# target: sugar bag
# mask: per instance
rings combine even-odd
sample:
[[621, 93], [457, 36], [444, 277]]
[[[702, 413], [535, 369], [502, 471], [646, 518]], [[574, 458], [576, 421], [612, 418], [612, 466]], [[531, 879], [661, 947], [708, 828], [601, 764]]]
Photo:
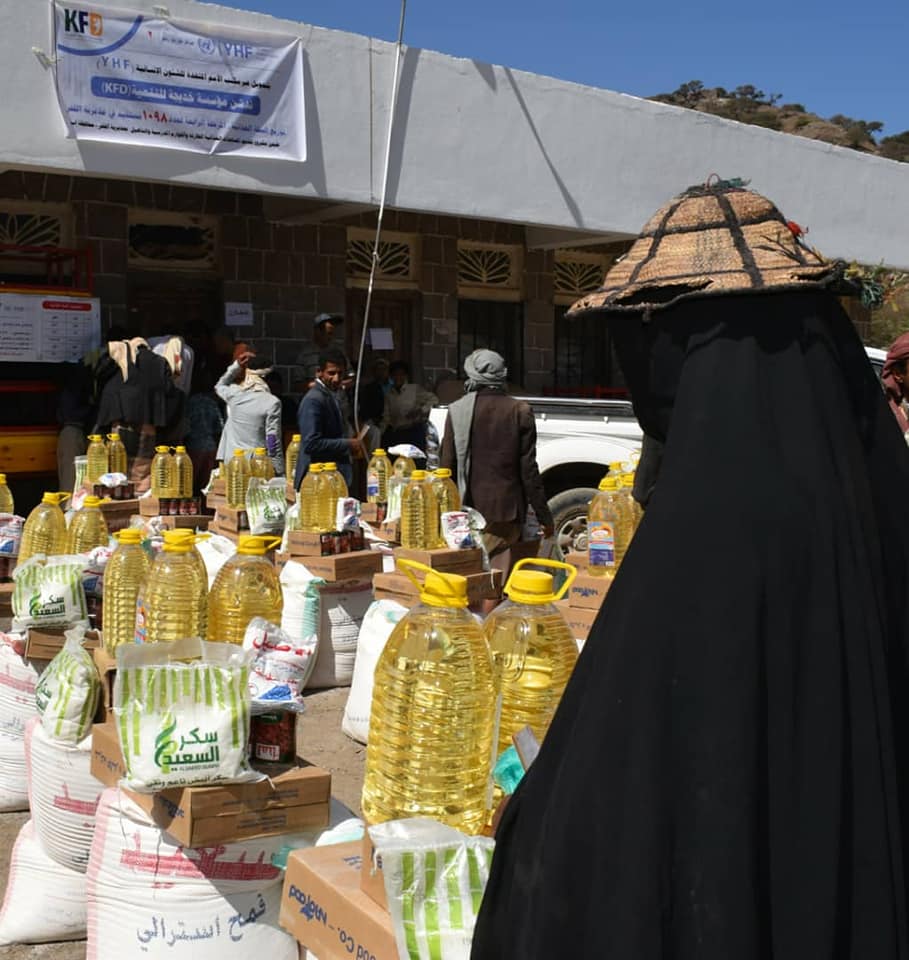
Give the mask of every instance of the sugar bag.
[[15, 583], [12, 600], [15, 629], [23, 629], [29, 626], [40, 627], [71, 624], [86, 620], [87, 613], [85, 596], [82, 580], [84, 561], [83, 557], [62, 555], [45, 558], [40, 556], [34, 557], [16, 567], [13, 574]]
[[253, 713], [286, 710], [301, 712], [304, 708], [302, 693], [315, 662], [316, 637], [309, 637], [298, 643], [284, 630], [259, 616], [251, 620], [244, 634], [243, 648], [251, 652], [254, 658], [252, 663], [250, 677], [250, 691]]
[[286, 490], [286, 482], [284, 477], [276, 478], [267, 481], [254, 476], [249, 482], [246, 499], [246, 509], [250, 532], [255, 535], [281, 534], [284, 529], [287, 509]]
[[36, 714], [35, 690], [41, 670], [45, 666], [44, 662], [35, 662], [27, 660], [21, 655], [24, 648], [24, 637], [20, 638], [16, 635], [0, 634], [0, 733], [18, 737], [23, 737], [26, 722]]
[[88, 735], [97, 706], [101, 690], [100, 679], [91, 654], [81, 646], [85, 631], [79, 628], [66, 631], [63, 649], [53, 658], [37, 684], [35, 696], [37, 710], [46, 733], [52, 738], [61, 742], [75, 744]]
[[313, 576], [302, 563], [291, 560], [286, 563], [280, 573], [280, 581], [284, 600], [282, 614], [281, 626], [298, 648], [312, 647], [314, 656], [318, 646], [320, 611], [320, 597], [319, 588], [326, 582], [321, 578]]
[[307, 685], [311, 689], [350, 685], [353, 675], [360, 629], [363, 618], [372, 600], [372, 586], [370, 581], [345, 581], [324, 584], [319, 587], [320, 601], [320, 614], [318, 651], [315, 666]]
[[28, 809], [28, 797], [25, 750], [24, 740], [22, 736], [11, 736], [0, 732], [0, 812], [24, 811]]
[[12, 514], [0, 513], [0, 556], [9, 557], [18, 556], [19, 548], [25, 519]]
[[113, 690], [113, 710], [124, 758], [126, 787], [140, 791], [154, 791], [180, 786], [257, 778], [246, 762], [250, 712], [249, 681], [251, 654], [232, 644], [208, 643], [195, 638], [169, 643], [130, 646], [125, 644], [117, 648], [118, 667]]
[[0, 911], [0, 945], [69, 941], [83, 939], [86, 934], [85, 874], [62, 867], [47, 855], [37, 837], [32, 821], [27, 821], [21, 828], [12, 850], [7, 887]]

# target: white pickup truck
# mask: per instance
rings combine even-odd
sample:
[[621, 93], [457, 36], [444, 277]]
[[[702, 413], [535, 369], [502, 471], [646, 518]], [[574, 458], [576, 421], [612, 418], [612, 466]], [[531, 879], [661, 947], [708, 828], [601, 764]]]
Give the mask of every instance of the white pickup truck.
[[[587, 508], [600, 480], [606, 473], [610, 462], [628, 461], [633, 452], [640, 450], [643, 435], [628, 401], [524, 397], [534, 411], [537, 430], [537, 460], [555, 523], [557, 540], [564, 553], [571, 549], [586, 550], [586, 520]], [[880, 376], [886, 354], [883, 350], [867, 347], [866, 352], [876, 372]], [[432, 411], [431, 419], [441, 438], [447, 416], [447, 406], [439, 406]]]
[[[571, 549], [586, 549], [586, 521], [587, 507], [610, 463], [617, 461], [627, 462], [633, 453], [641, 449], [642, 433], [628, 401], [522, 397], [533, 408], [537, 430], [537, 460], [555, 523], [557, 540], [564, 553]], [[442, 437], [448, 408], [441, 406], [432, 411], [431, 420]]]

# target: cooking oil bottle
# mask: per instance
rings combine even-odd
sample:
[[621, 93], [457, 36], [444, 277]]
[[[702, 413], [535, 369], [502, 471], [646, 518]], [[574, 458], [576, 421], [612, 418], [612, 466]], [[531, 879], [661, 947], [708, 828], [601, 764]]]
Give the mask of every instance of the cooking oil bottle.
[[270, 457], [268, 455], [265, 447], [255, 448], [249, 462], [250, 468], [250, 475], [265, 480], [273, 479], [275, 475], [274, 467]]
[[[520, 560], [515, 566], [504, 589], [507, 598], [486, 619], [484, 629], [502, 699], [497, 750], [498, 756], [511, 745], [513, 735], [529, 724], [539, 743], [543, 740], [578, 657], [577, 644], [565, 618], [553, 604], [566, 593], [578, 572], [572, 565], [540, 558]], [[528, 566], [540, 566], [567, 571], [567, 577], [558, 591], [554, 591], [552, 574]]]
[[317, 478], [322, 469], [322, 463], [311, 464], [301, 483], [298, 496], [299, 510], [299, 529], [306, 532], [318, 532], [319, 522], [317, 511]]
[[226, 475], [226, 493], [227, 505], [232, 508], [244, 509], [246, 505], [246, 495], [250, 473], [250, 465], [243, 449], [238, 448], [234, 450], [234, 455], [227, 464]]
[[280, 624], [283, 608], [282, 590], [274, 564], [265, 557], [266, 551], [280, 544], [280, 538], [262, 536], [242, 535], [239, 539], [237, 552], [217, 573], [208, 597], [208, 641], [225, 642], [241, 645], [250, 620], [259, 616], [274, 624]]
[[7, 478], [5, 473], [0, 473], [0, 513], [4, 513], [12, 515], [15, 513], [14, 500], [12, 493], [7, 484]]
[[72, 554], [87, 553], [98, 546], [107, 546], [109, 542], [109, 534], [106, 522], [100, 507], [101, 499], [94, 496], [86, 496], [81, 509], [77, 511], [71, 520], [67, 536], [66, 552]]
[[432, 488], [432, 482], [425, 471], [415, 469], [402, 493], [401, 516], [401, 546], [410, 549], [432, 549], [438, 545], [440, 526], [438, 504]]
[[[457, 487], [452, 478], [451, 470], [447, 468], [439, 468], [434, 471], [431, 478], [432, 489], [437, 502], [440, 520], [443, 513], [461, 510], [461, 498]], [[444, 546], [440, 528], [438, 538], [438, 546]]]
[[63, 492], [57, 493], [45, 492], [40, 503], [31, 512], [24, 525], [17, 562], [21, 563], [40, 553], [50, 556], [65, 553], [67, 538], [66, 521], [60, 505], [69, 495]]
[[349, 493], [346, 481], [340, 472], [335, 462], [329, 462], [324, 465], [326, 475], [331, 485], [332, 495], [330, 509], [325, 518], [328, 530], [334, 530], [338, 528], [337, 513], [337, 501], [348, 497]]
[[399, 456], [394, 460], [393, 475], [396, 477], [405, 478], [409, 478], [415, 470], [415, 462], [409, 457]]
[[152, 496], [162, 499], [169, 499], [178, 497], [176, 471], [174, 458], [168, 446], [156, 446], [156, 452], [151, 465], [151, 490]]
[[174, 466], [176, 477], [176, 491], [175, 496], [182, 499], [191, 499], [193, 494], [193, 464], [185, 446], [180, 445], [175, 448], [174, 458]]
[[[482, 628], [467, 610], [467, 581], [461, 576], [440, 573], [413, 562], [399, 559], [398, 564], [420, 588], [420, 601], [395, 626], [376, 665], [362, 802], [363, 815], [369, 824], [415, 816], [430, 817], [472, 835], [483, 829], [491, 802], [491, 775], [496, 722], [496, 695], [491, 659]], [[424, 571], [425, 579], [421, 586], [411, 571]]]
[[[207, 625], [207, 596], [209, 588], [209, 579], [203, 558], [197, 547], [198, 542], [209, 537], [209, 533], [199, 533], [186, 529], [178, 529], [173, 535], [186, 541], [190, 545], [189, 556], [194, 579], [194, 591], [206, 598], [202, 611], [203, 623]], [[200, 636], [205, 636], [204, 628]]]
[[87, 460], [85, 477], [87, 482], [91, 484], [97, 483], [102, 475], [108, 472], [109, 468], [107, 448], [101, 435], [93, 434], [88, 437], [89, 443], [86, 453]]
[[290, 483], [293, 483], [296, 471], [296, 467], [299, 456], [301, 445], [301, 434], [293, 434], [290, 443], [286, 449], [285, 454], [285, 476]]
[[633, 495], [633, 490], [635, 479], [635, 471], [628, 472], [623, 475], [623, 490], [627, 495], [627, 500], [631, 514], [632, 530], [632, 537], [636, 530], [643, 516], [643, 509]]
[[141, 545], [141, 531], [135, 528], [126, 528], [113, 535], [118, 544], [110, 558], [105, 570], [106, 589], [103, 594], [103, 643], [106, 650], [113, 656], [118, 645], [134, 642], [135, 634], [137, 597], [141, 583], [147, 574], [149, 566], [148, 555]]
[[387, 503], [387, 495], [388, 481], [392, 471], [392, 467], [384, 449], [376, 447], [368, 464], [367, 471], [367, 502], [374, 503]]
[[327, 463], [323, 463], [317, 472], [314, 484], [315, 497], [314, 518], [315, 532], [332, 532], [336, 526], [336, 514], [337, 488], [333, 479]]
[[608, 474], [599, 484], [598, 492], [591, 502], [588, 512], [588, 571], [591, 576], [614, 576], [623, 558], [630, 540], [632, 523], [630, 511], [620, 487], [620, 481]]
[[128, 459], [126, 450], [119, 433], [114, 432], [107, 435], [107, 440], [108, 472], [128, 475]]
[[207, 624], [207, 589], [199, 581], [198, 569], [191, 554], [194, 549], [190, 533], [177, 530], [164, 532], [164, 547], [151, 565], [138, 591], [135, 613], [135, 642], [140, 643], [170, 642], [187, 637], [205, 637]]

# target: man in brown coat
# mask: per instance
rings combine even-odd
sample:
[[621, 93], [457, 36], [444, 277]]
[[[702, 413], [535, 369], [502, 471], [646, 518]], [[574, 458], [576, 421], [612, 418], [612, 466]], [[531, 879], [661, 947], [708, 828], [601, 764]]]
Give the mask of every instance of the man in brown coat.
[[553, 523], [536, 460], [536, 432], [533, 414], [528, 404], [509, 397], [505, 391], [507, 375], [504, 359], [493, 350], [475, 350], [465, 361], [466, 395], [449, 406], [441, 452], [441, 466], [451, 468], [464, 504], [480, 512], [486, 520], [484, 537], [493, 565], [508, 571], [511, 564], [510, 550], [520, 539], [528, 504], [532, 505], [546, 537], [552, 535]]

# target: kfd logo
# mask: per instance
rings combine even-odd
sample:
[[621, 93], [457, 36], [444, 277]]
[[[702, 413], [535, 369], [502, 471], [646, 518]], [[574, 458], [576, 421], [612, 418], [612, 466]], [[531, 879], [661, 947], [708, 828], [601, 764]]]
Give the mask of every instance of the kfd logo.
[[84, 10], [64, 9], [65, 18], [64, 27], [66, 33], [90, 34], [95, 37], [103, 36], [103, 19], [101, 14]]

